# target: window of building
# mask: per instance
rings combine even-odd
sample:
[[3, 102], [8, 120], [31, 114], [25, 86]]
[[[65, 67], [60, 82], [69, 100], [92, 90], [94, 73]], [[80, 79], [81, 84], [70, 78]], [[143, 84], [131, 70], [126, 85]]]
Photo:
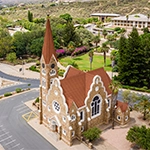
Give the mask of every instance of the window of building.
[[76, 116], [74, 115], [75, 114], [71, 115], [71, 121], [75, 121], [76, 120]]
[[63, 121], [66, 122], [66, 117], [63, 116]]
[[128, 116], [125, 116], [125, 121], [129, 120], [128, 119]]
[[54, 79], [50, 79], [50, 84], [52, 84]]
[[84, 130], [84, 126], [81, 127], [81, 132], [85, 131]]
[[66, 131], [64, 130], [63, 129], [63, 134], [66, 135]]
[[42, 103], [45, 108], [46, 106], [46, 102], [44, 100]]
[[81, 111], [80, 114], [80, 121], [84, 121], [84, 111]]
[[75, 131], [72, 131], [72, 137], [74, 137], [75, 133]]
[[99, 96], [95, 96], [93, 99], [92, 103], [91, 103], [92, 117], [100, 114], [101, 110], [100, 109], [101, 104], [100, 106], [101, 101]]
[[119, 120], [120, 122], [121, 118], [120, 116], [119, 116], [117, 116], [117, 120]]
[[50, 106], [48, 106], [48, 111], [50, 111]]
[[46, 119], [46, 115], [44, 113], [43, 118]]
[[56, 113], [60, 113], [60, 106], [58, 102], [57, 101], [53, 101], [53, 108]]
[[110, 107], [110, 99], [107, 99], [108, 103], [108, 107]]
[[52, 76], [56, 75], [56, 70], [55, 69], [51, 69], [50, 74], [50, 76]]

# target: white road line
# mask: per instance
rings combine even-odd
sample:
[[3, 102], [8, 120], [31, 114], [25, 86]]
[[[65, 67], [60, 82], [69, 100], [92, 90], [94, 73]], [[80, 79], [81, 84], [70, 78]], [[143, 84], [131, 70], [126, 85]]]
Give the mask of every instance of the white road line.
[[21, 104], [16, 106], [13, 108], [17, 108], [25, 104], [22, 104], [24, 103]]
[[24, 105], [23, 107], [16, 109], [16, 111], [19, 111], [28, 107]]
[[11, 149], [12, 149], [20, 145], [20, 143], [17, 144], [11, 147]]
[[24, 150], [24, 148], [23, 148], [19, 150]]
[[9, 133], [10, 132], [6, 132], [6, 133], [0, 135], [0, 137], [1, 137]]
[[3, 131], [7, 130], [4, 128], [0, 130], [0, 132]]
[[23, 113], [27, 111], [32, 111], [28, 108], [25, 109], [19, 112], [19, 114]]
[[5, 144], [5, 146], [6, 146], [16, 141], [16, 139], [13, 140]]
[[1, 142], [2, 142], [12, 137], [13, 136], [8, 136], [8, 137], [0, 141]]

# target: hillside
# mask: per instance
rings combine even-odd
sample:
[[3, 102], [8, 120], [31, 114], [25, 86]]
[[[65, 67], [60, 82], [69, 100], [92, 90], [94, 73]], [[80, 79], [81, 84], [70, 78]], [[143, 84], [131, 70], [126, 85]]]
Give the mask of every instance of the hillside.
[[25, 6], [19, 7], [13, 7], [8, 10], [8, 8], [3, 9], [1, 12], [3, 15], [5, 17], [11, 20], [14, 19], [19, 19], [27, 18], [27, 11], [29, 10], [34, 14], [34, 18], [43, 17], [45, 17], [48, 13], [52, 16], [58, 16], [61, 14], [68, 13], [72, 15], [74, 19], [75, 18], [81, 18], [90, 17], [90, 14], [93, 13], [99, 12], [114, 13], [118, 13], [122, 15], [130, 14], [141, 13], [146, 14], [144, 15], [150, 14], [150, 3], [148, 3], [148, 0], [118, 0], [118, 3], [116, 3], [116, 0], [99, 0], [95, 1], [83, 2], [79, 2], [60, 4], [55, 6], [51, 6], [52, 3], [48, 2], [42, 2], [34, 4], [26, 4]]

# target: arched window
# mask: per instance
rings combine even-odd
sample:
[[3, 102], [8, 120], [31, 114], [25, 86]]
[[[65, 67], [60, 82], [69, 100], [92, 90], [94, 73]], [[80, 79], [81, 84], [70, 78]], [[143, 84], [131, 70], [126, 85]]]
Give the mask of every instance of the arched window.
[[100, 114], [101, 110], [100, 109], [101, 104], [100, 106], [101, 100], [99, 96], [95, 96], [93, 99], [92, 103], [91, 103], [92, 117], [96, 115]]

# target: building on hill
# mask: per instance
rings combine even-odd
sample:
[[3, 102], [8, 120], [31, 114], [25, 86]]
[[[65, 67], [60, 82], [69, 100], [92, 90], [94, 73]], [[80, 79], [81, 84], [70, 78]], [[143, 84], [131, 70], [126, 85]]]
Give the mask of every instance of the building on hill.
[[148, 16], [141, 14], [134, 14], [130, 15], [123, 16], [112, 18], [112, 20], [113, 26], [122, 27], [132, 28], [135, 27], [141, 29], [145, 27], [146, 27], [150, 28], [150, 20], [149, 16]]
[[111, 81], [109, 77], [103, 68], [98, 69], [86, 72], [81, 71], [70, 66], [68, 66], [64, 75], [63, 79], [60, 80], [58, 77], [58, 71], [57, 60], [55, 52], [54, 45], [52, 37], [52, 33], [49, 19], [47, 19], [45, 36], [44, 41], [40, 63], [41, 64], [40, 77], [40, 123], [43, 123], [48, 128], [56, 134], [58, 139], [65, 141], [68, 145], [72, 145], [75, 138], [81, 140], [82, 132], [92, 127], [97, 126], [97, 127], [102, 124], [108, 124], [111, 118], [111, 111], [112, 113], [111, 106], [112, 106], [111, 99], [111, 90], [109, 87]]
[[119, 14], [105, 13], [94, 13], [90, 15], [93, 17], [98, 17], [98, 18], [101, 22], [105, 22], [107, 18], [111, 18], [118, 17], [121, 15]]

